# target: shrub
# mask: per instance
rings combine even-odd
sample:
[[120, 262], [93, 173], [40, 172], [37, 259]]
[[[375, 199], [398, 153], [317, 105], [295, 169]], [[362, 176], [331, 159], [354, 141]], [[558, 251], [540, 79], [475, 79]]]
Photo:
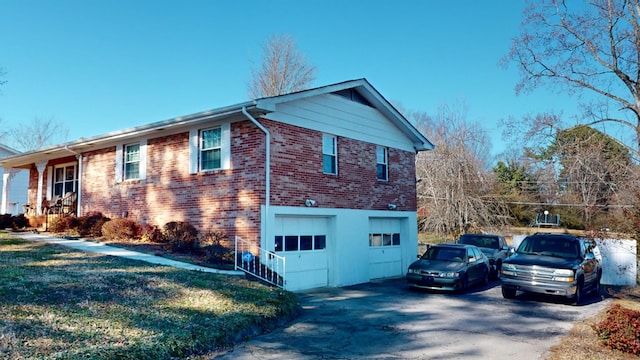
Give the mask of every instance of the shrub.
[[145, 242], [160, 243], [165, 242], [162, 231], [160, 230], [158, 226], [147, 224], [145, 224], [140, 227], [140, 231], [141, 241]]
[[104, 237], [109, 240], [127, 240], [137, 238], [140, 232], [140, 228], [138, 224], [132, 220], [121, 218], [117, 218], [105, 222], [102, 226], [101, 232]]
[[607, 317], [602, 321], [594, 325], [593, 328], [596, 332], [601, 340], [607, 347], [636, 355], [640, 355], [640, 312], [623, 307], [618, 304], [615, 304], [607, 310]]
[[201, 246], [205, 253], [207, 263], [218, 265], [234, 265], [234, 250], [224, 246], [223, 242], [228, 242], [228, 241], [225, 231], [209, 231], [201, 236], [200, 241]]
[[22, 229], [30, 226], [29, 221], [24, 214], [20, 214], [12, 217], [13, 224], [15, 229]]
[[13, 223], [10, 214], [4, 214], [0, 215], [0, 229], [13, 228]]
[[68, 216], [64, 217], [56, 217], [50, 221], [49, 226], [49, 232], [60, 233], [74, 234], [78, 234], [79, 219], [74, 216]]
[[102, 228], [103, 224], [109, 221], [110, 219], [99, 212], [92, 212], [84, 216], [78, 218], [79, 223], [78, 227], [78, 231], [81, 236], [92, 236], [97, 237], [102, 236]]
[[22, 214], [15, 216], [8, 214], [0, 215], [0, 229], [9, 229], [7, 228], [15, 229], [19, 229], [24, 228], [29, 226], [29, 220]]
[[170, 222], [164, 225], [163, 232], [163, 237], [172, 251], [181, 252], [188, 252], [197, 250], [199, 246], [198, 237], [198, 232], [196, 228], [188, 222], [174, 221], [175, 222]]

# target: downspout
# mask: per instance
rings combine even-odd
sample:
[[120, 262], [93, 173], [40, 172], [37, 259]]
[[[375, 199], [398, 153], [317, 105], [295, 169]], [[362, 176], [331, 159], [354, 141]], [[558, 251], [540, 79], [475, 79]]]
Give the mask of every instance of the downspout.
[[266, 155], [265, 170], [266, 175], [265, 180], [265, 212], [264, 235], [264, 243], [266, 244], [267, 229], [267, 225], [269, 221], [270, 193], [270, 140], [271, 136], [268, 130], [252, 116], [248, 113], [245, 106], [242, 106], [242, 113], [263, 132], [264, 132], [265, 136], [266, 146], [265, 151]]
[[65, 145], [64, 149], [75, 155], [77, 160], [78, 160], [78, 185], [76, 201], [76, 216], [81, 216], [80, 212], [81, 206], [80, 207], [81, 201], [81, 190], [80, 192], [82, 185], [82, 155], [79, 153], [69, 148], [68, 145]]

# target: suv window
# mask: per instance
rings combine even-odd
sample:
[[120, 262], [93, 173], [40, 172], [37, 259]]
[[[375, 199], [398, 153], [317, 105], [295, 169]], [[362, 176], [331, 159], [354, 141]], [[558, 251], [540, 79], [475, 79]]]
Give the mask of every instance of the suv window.
[[555, 238], [552, 236], [530, 236], [525, 238], [518, 248], [518, 253], [541, 255], [545, 255], [565, 258], [570, 259], [574, 259], [579, 257], [583, 249], [580, 248], [580, 241], [568, 241], [565, 239]]
[[463, 235], [457, 243], [464, 244], [473, 245], [475, 246], [489, 248], [498, 249], [502, 246], [500, 246], [499, 238], [494, 236], [470, 235]]

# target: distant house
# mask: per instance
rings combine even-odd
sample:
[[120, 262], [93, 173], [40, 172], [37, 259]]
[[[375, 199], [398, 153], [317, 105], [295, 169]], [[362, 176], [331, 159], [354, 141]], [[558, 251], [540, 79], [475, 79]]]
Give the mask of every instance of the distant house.
[[366, 282], [372, 279], [403, 275], [417, 254], [417, 244], [415, 156], [417, 152], [432, 149], [433, 145], [417, 130], [364, 78], [284, 95], [259, 99], [75, 141], [36, 151], [16, 155], [0, 161], [5, 168], [30, 169], [29, 201], [39, 214], [41, 201], [74, 193], [77, 205], [73, 212], [80, 215], [96, 211], [112, 218], [124, 216], [139, 222], [161, 226], [170, 221], [189, 221], [201, 231], [222, 230], [229, 236], [238, 237], [286, 259], [286, 288], [293, 290], [325, 286], [343, 286]]
[[[27, 202], [27, 192], [29, 173], [27, 170], [23, 170], [0, 167], [0, 173], [3, 184], [0, 203], [0, 214], [8, 214], [17, 215], [23, 212], [23, 207]], [[19, 152], [7, 146], [0, 144], [0, 158], [2, 158], [19, 154]]]

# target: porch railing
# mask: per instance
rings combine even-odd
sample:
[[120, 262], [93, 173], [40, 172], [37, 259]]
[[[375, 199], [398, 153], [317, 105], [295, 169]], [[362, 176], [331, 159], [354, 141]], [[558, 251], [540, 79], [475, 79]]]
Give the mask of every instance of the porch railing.
[[247, 241], [237, 236], [235, 238], [235, 269], [243, 271], [268, 283], [284, 289], [286, 285], [285, 258], [275, 253], [257, 246], [254, 242]]

